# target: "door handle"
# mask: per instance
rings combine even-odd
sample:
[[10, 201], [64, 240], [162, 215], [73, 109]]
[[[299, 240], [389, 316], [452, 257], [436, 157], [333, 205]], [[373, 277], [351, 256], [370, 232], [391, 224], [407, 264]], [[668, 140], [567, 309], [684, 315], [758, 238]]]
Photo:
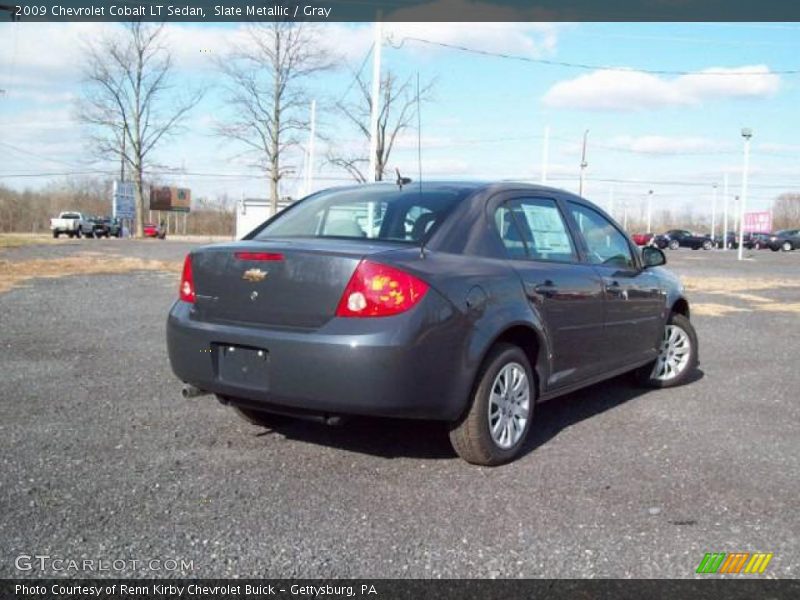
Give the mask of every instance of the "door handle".
[[542, 283], [538, 284], [533, 287], [533, 291], [538, 295], [548, 296], [552, 296], [558, 292], [558, 286], [556, 286], [552, 280], [546, 280]]
[[609, 279], [604, 279], [605, 286], [607, 291], [612, 294], [619, 295], [623, 294], [624, 290], [618, 281]]

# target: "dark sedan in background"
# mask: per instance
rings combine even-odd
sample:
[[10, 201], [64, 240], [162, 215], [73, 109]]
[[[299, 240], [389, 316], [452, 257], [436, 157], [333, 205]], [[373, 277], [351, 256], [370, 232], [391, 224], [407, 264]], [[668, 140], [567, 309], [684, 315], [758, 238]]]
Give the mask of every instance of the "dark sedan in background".
[[688, 381], [698, 361], [698, 343], [681, 283], [663, 266], [664, 252], [649, 246], [640, 251], [615, 221], [592, 203], [564, 191], [523, 184], [468, 183], [378, 184], [318, 192], [284, 210], [238, 242], [202, 247], [186, 257], [179, 294], [167, 320], [168, 358], [188, 397], [212, 392], [252, 422], [269, 426], [278, 413], [329, 420], [345, 415], [371, 415], [442, 420], [448, 423], [455, 452], [471, 463], [496, 466], [517, 456], [535, 419], [535, 404], [632, 370], [643, 384], [664, 388]]
[[800, 248], [800, 229], [788, 229], [778, 231], [770, 236], [766, 242], [768, 247], [774, 251], [791, 251]]
[[676, 250], [680, 247], [688, 247], [694, 250], [702, 249], [709, 250], [713, 247], [713, 242], [709, 235], [698, 235], [686, 230], [673, 229], [654, 238], [653, 243], [659, 248], [663, 249], [668, 248], [672, 250]]

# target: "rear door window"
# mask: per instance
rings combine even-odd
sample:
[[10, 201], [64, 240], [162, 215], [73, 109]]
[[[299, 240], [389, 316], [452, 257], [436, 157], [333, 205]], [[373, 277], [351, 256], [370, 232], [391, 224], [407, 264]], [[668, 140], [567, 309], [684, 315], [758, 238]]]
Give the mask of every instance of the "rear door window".
[[555, 202], [551, 199], [521, 198], [509, 201], [500, 207], [495, 214], [496, 225], [510, 258], [527, 258], [539, 261], [564, 262], [572, 262], [576, 260], [576, 252], [564, 220]]

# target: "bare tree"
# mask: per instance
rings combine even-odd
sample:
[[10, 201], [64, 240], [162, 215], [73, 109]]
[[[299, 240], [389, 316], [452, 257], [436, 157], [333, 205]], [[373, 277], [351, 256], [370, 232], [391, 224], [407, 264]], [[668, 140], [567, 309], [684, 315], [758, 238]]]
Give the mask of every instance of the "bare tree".
[[[414, 124], [417, 114], [417, 96], [416, 83], [410, 77], [401, 82], [393, 72], [388, 71], [382, 79], [380, 85], [380, 109], [378, 117], [376, 160], [374, 180], [381, 181], [388, 170], [388, 162], [399, 135]], [[349, 103], [341, 102], [337, 103], [337, 108], [365, 139], [368, 147], [370, 136], [369, 126], [372, 103], [371, 92], [369, 82], [365, 81], [360, 73], [355, 73], [358, 94], [356, 99]], [[342, 148], [330, 148], [327, 157], [328, 162], [345, 170], [357, 181], [362, 183], [367, 181], [369, 176], [368, 169], [369, 162], [368, 149], [354, 155], [347, 155]], [[431, 101], [434, 82], [430, 81], [419, 89], [419, 102]]]
[[253, 23], [248, 29], [246, 42], [236, 47], [218, 63], [221, 70], [227, 76], [231, 117], [217, 128], [219, 134], [242, 144], [269, 178], [272, 215], [276, 213], [279, 197], [279, 185], [282, 178], [295, 170], [288, 162], [287, 155], [301, 144], [301, 133], [308, 130], [309, 98], [306, 85], [310, 77], [335, 66], [335, 58], [319, 44], [316, 30], [307, 24], [280, 22]]
[[794, 228], [800, 227], [800, 194], [796, 193], [783, 193], [774, 200], [772, 209], [773, 213], [773, 225], [776, 230]]
[[165, 43], [163, 25], [152, 25], [139, 22], [125, 23], [124, 35], [110, 36], [87, 46], [85, 74], [87, 86], [80, 107], [80, 118], [92, 128], [92, 141], [94, 149], [103, 157], [113, 156], [126, 164], [133, 176], [137, 216], [135, 228], [136, 236], [142, 236], [144, 219], [144, 200], [143, 177], [153, 151], [172, 134], [176, 133], [187, 114], [201, 100], [202, 92], [177, 94], [171, 82], [172, 60], [170, 52]]

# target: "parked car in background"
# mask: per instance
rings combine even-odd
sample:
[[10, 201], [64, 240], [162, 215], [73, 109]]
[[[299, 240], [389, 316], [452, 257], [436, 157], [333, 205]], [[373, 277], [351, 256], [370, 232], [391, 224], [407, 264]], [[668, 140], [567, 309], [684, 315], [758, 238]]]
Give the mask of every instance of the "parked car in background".
[[694, 250], [701, 249], [709, 250], [713, 247], [713, 243], [709, 235], [698, 235], [686, 230], [673, 229], [668, 231], [661, 235], [655, 237], [654, 243], [658, 248], [663, 249], [668, 248], [672, 250], [676, 250], [680, 247], [688, 247]]
[[[725, 245], [730, 249], [738, 249], [738, 237], [736, 232], [730, 231], [725, 235]], [[723, 240], [721, 236], [716, 236], [714, 239], [714, 247], [722, 249], [726, 246], [723, 245]]]
[[97, 217], [90, 216], [92, 217], [87, 216], [81, 224], [80, 230], [83, 237], [87, 238], [91, 238], [100, 237], [96, 235], [97, 227]]
[[644, 246], [651, 245], [655, 237], [654, 233], [634, 233], [632, 236], [633, 241], [639, 246]]
[[[169, 360], [187, 398], [211, 393], [252, 423], [268, 427], [285, 414], [331, 422], [346, 414], [446, 421], [454, 450], [469, 463], [494, 466], [513, 459], [523, 450], [528, 433], [537, 420], [535, 404], [632, 370], [644, 385], [666, 388], [690, 381], [698, 361], [698, 343], [684, 289], [677, 277], [662, 267], [667, 259], [659, 248], [637, 248], [616, 221], [589, 201], [561, 190], [518, 183], [430, 182], [418, 185], [373, 184], [322, 191], [292, 205], [238, 241], [194, 249], [185, 259], [178, 297], [169, 313], [166, 332]], [[373, 218], [381, 218], [380, 229], [373, 228]]]
[[122, 238], [122, 222], [118, 219], [105, 216], [107, 217], [97, 217], [93, 219], [94, 227], [94, 237], [104, 237], [106, 238], [113, 237]]
[[767, 245], [771, 250], [776, 251], [780, 250], [785, 251], [790, 251], [800, 248], [800, 229], [784, 229], [776, 232], [769, 237]]
[[50, 220], [50, 227], [54, 238], [59, 238], [60, 234], [65, 234], [72, 238], [77, 237], [81, 237], [82, 233], [82, 228], [86, 220], [81, 212], [71, 211], [62, 211], [59, 216]]
[[165, 239], [166, 235], [166, 232], [162, 224], [148, 223], [144, 225], [143, 232], [144, 236], [152, 238]]
[[744, 247], [748, 249], [756, 249], [754, 250], [765, 249], [768, 247], [769, 241], [773, 234], [768, 232], [754, 232], [745, 234]]

